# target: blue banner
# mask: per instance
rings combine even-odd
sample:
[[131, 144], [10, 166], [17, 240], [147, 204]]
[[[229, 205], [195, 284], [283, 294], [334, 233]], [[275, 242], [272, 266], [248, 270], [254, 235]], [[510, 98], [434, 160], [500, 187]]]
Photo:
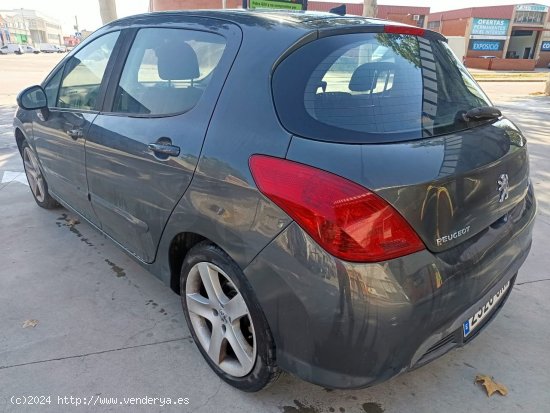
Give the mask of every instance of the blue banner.
[[475, 51], [501, 51], [503, 48], [503, 41], [480, 40], [471, 40], [469, 49]]
[[510, 20], [506, 19], [496, 19], [474, 18], [473, 23], [471, 35], [500, 36], [507, 36], [509, 27]]
[[550, 52], [550, 41], [543, 41], [541, 47], [541, 51], [546, 52]]

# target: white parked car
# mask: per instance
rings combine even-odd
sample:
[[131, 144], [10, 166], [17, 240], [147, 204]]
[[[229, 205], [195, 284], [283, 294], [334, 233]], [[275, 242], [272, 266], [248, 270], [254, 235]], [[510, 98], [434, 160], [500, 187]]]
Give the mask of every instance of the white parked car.
[[60, 53], [60, 51], [59, 47], [53, 44], [47, 43], [42, 43], [38, 45], [40, 52], [47, 53]]
[[27, 53], [32, 53], [36, 54], [40, 53], [40, 50], [34, 48], [34, 47], [27, 45], [23, 47], [24, 52]]
[[23, 54], [24, 52], [23, 46], [22, 46], [18, 44], [9, 44], [2, 46], [0, 49], [0, 54], [9, 54], [13, 53], [18, 54]]

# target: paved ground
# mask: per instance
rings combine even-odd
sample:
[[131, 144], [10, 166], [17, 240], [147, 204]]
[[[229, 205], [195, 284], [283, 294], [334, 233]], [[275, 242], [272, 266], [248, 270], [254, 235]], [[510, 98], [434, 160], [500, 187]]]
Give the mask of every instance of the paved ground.
[[[270, 388], [258, 394], [243, 394], [222, 383], [207, 367], [191, 339], [180, 309], [179, 297], [136, 264], [109, 241], [63, 209], [51, 212], [42, 210], [36, 206], [24, 181], [21, 163], [11, 137], [12, 106], [0, 106], [0, 273], [0, 412], [43, 412], [88, 411], [135, 412], [196, 411], [312, 413], [331, 412], [391, 413], [396, 412], [548, 412], [550, 404], [550, 357], [548, 353], [550, 340], [550, 253], [550, 98], [518, 96], [524, 92], [524, 85], [509, 84], [502, 86], [491, 84], [487, 90], [503, 110], [523, 128], [529, 140], [533, 178], [540, 206], [531, 255], [519, 274], [518, 283], [502, 312], [486, 331], [466, 348], [456, 350], [427, 366], [370, 389], [355, 391], [328, 391], [286, 375]], [[58, 405], [58, 396], [92, 398], [129, 397], [153, 397], [188, 398], [189, 404], [181, 406], [91, 406]], [[476, 374], [492, 375], [510, 389], [509, 396], [488, 398], [473, 382]], [[10, 401], [11, 396], [52, 396], [51, 406], [15, 406]], [[36, 80], [12, 70], [17, 82]], [[43, 62], [52, 57], [20, 56], [28, 61]], [[38, 319], [36, 328], [22, 328], [24, 320]], [[48, 69], [28, 64], [34, 73]], [[0, 85], [0, 90], [8, 100], [10, 93]], [[0, 73], [4, 76], [3, 60], [0, 56]]]
[[15, 104], [15, 99], [19, 91], [28, 86], [35, 84], [40, 83], [43, 79], [50, 71], [66, 54], [42, 54], [6, 55], [0, 55], [0, 105], [9, 104]]

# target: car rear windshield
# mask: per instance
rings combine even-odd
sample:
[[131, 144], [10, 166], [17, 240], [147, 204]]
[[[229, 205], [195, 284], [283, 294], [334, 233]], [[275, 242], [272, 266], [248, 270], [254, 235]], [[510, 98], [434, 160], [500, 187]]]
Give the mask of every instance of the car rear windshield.
[[276, 109], [282, 123], [290, 132], [313, 139], [335, 142], [368, 143], [379, 143], [412, 140], [450, 133], [476, 126], [474, 122], [465, 123], [462, 114], [473, 108], [492, 104], [445, 42], [409, 35], [378, 33], [361, 33], [332, 36], [313, 41], [294, 52], [275, 69], [272, 86]]

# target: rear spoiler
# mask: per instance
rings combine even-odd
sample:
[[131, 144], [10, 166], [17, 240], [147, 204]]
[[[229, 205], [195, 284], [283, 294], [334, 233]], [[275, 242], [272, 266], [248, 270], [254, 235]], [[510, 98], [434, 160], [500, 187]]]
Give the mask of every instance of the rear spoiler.
[[320, 38], [343, 34], [364, 33], [383, 33], [409, 35], [418, 36], [431, 40], [435, 40], [447, 42], [447, 38], [441, 34], [437, 32], [419, 27], [376, 19], [369, 19], [364, 20], [366, 24], [360, 25], [355, 24], [347, 26], [333, 27], [323, 28], [318, 31], [318, 37]]

